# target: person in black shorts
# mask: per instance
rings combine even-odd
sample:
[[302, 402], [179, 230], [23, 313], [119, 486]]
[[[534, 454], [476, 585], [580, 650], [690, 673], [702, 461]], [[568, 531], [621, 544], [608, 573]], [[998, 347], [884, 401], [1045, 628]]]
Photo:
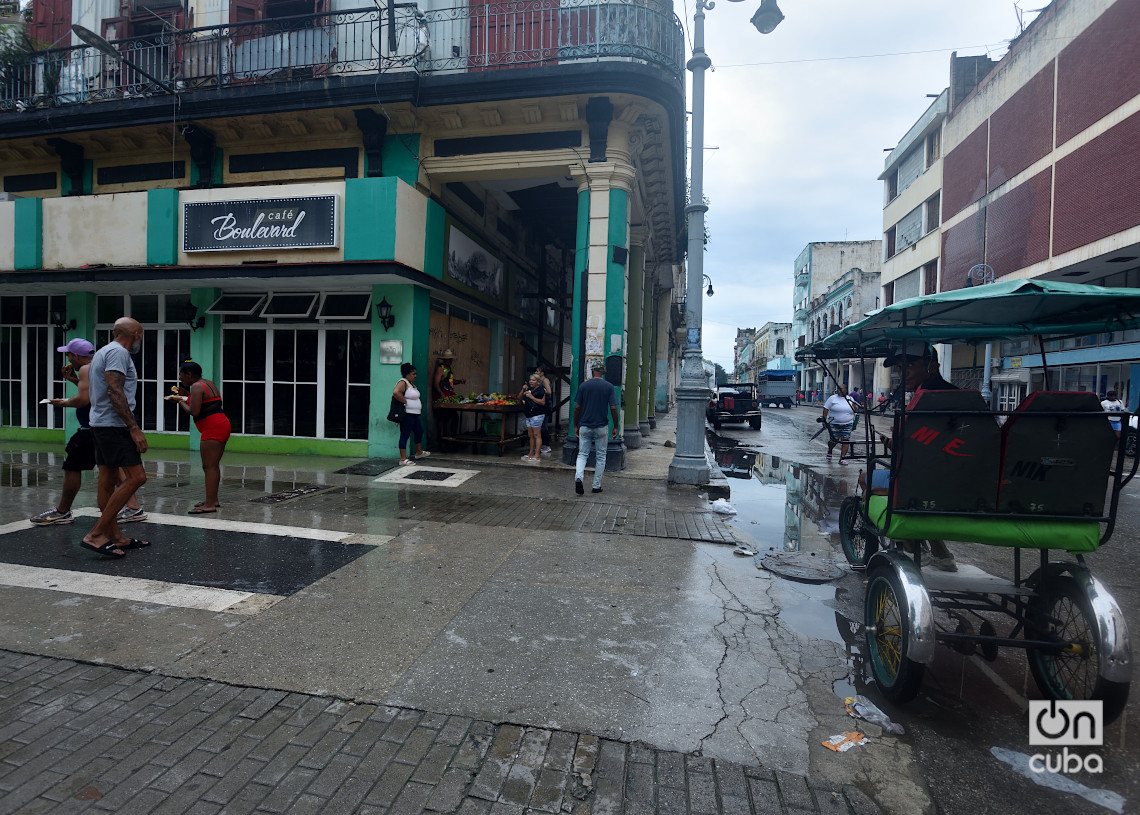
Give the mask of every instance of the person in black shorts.
[[[56, 349], [65, 354], [68, 362], [62, 369], [63, 377], [77, 386], [77, 394], [68, 398], [54, 398], [47, 400], [54, 406], [75, 409], [80, 428], [69, 439], [65, 448], [65, 459], [62, 466], [64, 473], [63, 487], [58, 505], [29, 519], [32, 524], [42, 526], [74, 523], [71, 507], [82, 485], [82, 472], [95, 469], [97, 465], [94, 440], [89, 428], [90, 405], [88, 371], [94, 352], [94, 346], [85, 339], [77, 338]], [[119, 522], [142, 520], [147, 517], [133, 494], [119, 517]]]

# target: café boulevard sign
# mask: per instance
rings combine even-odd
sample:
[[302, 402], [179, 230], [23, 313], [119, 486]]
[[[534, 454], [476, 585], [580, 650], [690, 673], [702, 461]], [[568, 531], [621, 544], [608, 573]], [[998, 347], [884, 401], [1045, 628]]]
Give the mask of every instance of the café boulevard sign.
[[183, 252], [279, 249], [334, 248], [338, 245], [338, 198], [334, 195], [257, 199], [184, 203]]

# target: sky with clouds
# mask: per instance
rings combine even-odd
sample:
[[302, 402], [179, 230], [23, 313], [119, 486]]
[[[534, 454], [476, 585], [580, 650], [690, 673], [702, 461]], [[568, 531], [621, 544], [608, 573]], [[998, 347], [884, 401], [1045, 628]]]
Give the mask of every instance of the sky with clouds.
[[[791, 322], [793, 262], [809, 242], [882, 239], [883, 148], [893, 148], [948, 82], [950, 54], [1002, 56], [1020, 29], [1014, 0], [777, 0], [786, 18], [771, 34], [761, 35], [748, 23], [761, 0], [719, 1], [705, 16], [705, 48], [715, 69], [706, 73], [705, 128], [705, 193], [710, 207], [706, 217], [710, 238], [703, 267], [714, 283], [714, 297], [704, 297], [703, 356], [731, 370], [737, 328], [758, 327], [769, 321]], [[694, 0], [673, 0], [691, 45]], [[1047, 0], [1023, 2], [1025, 25]]]

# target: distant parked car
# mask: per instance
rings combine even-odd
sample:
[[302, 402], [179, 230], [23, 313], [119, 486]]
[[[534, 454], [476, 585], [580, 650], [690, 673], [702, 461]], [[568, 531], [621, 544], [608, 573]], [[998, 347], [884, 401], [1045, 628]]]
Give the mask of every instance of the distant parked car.
[[755, 431], [761, 428], [762, 421], [760, 405], [757, 398], [757, 389], [754, 383], [742, 382], [744, 383], [728, 383], [718, 388], [716, 398], [711, 400], [706, 411], [706, 417], [711, 425], [718, 430], [723, 423], [740, 423], [747, 422]]

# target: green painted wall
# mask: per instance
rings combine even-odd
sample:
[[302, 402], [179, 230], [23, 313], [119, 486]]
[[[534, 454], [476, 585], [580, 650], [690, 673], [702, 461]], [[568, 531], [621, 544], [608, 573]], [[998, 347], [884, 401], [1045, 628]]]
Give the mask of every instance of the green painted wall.
[[420, 134], [399, 135], [395, 134], [388, 134], [385, 138], [381, 153], [381, 158], [385, 177], [397, 177], [413, 187], [417, 183], [419, 174]]
[[[95, 293], [73, 291], [66, 294], [66, 313], [67, 319], [76, 319], [76, 329], [66, 335], [66, 340], [77, 338], [83, 338], [95, 343]], [[68, 437], [77, 431], [79, 427], [75, 410], [64, 409], [65, 427]], [[66, 383], [65, 388], [65, 397], [69, 397], [75, 394], [76, 387]], [[62, 353], [60, 362], [61, 366], [64, 359]]]
[[43, 257], [43, 228], [42, 199], [38, 198], [15, 199], [14, 224], [15, 237], [14, 256], [14, 266], [15, 270], [42, 269]]
[[90, 194], [93, 188], [93, 161], [87, 158], [83, 163], [83, 172], [81, 182], [82, 188], [76, 191], [72, 185], [71, 178], [66, 173], [62, 174], [61, 183], [61, 196], [80, 195], [85, 195]]
[[446, 244], [446, 214], [442, 206], [432, 199], [428, 199], [426, 216], [425, 235], [424, 273], [442, 281], [444, 271]]
[[396, 207], [398, 178], [393, 177], [345, 179], [345, 218], [344, 257], [345, 261], [393, 260], [395, 255], [396, 229]]
[[[617, 354], [623, 357], [623, 382], [628, 378], [628, 363], [626, 359], [625, 334], [627, 266], [613, 261], [613, 247], [626, 247], [628, 231], [628, 192], [618, 189], [611, 189], [608, 224], [608, 241], [606, 289], [605, 330], [603, 354], [607, 357]], [[618, 387], [618, 405], [624, 410], [624, 388]], [[615, 349], [614, 337], [620, 338]], [[624, 417], [619, 415], [619, 420], [624, 422]]]
[[[402, 362], [411, 362], [417, 369], [417, 385], [421, 391], [427, 412], [430, 395], [429, 340], [430, 296], [428, 291], [409, 284], [374, 285], [372, 289], [373, 307], [371, 316], [372, 344], [371, 380], [374, 384], [370, 409], [367, 454], [371, 457], [396, 457], [399, 438], [399, 427], [386, 419], [391, 402], [392, 390], [400, 378], [400, 363], [380, 363], [380, 343], [387, 340], [398, 340], [403, 342]], [[387, 332], [380, 324], [374, 307], [385, 297], [391, 305], [395, 323]], [[427, 422], [421, 418], [425, 431], [425, 442]]]
[[177, 265], [178, 257], [177, 247], [178, 228], [179, 191], [174, 189], [157, 189], [147, 191], [147, 266], [170, 266]]
[[583, 314], [587, 304], [584, 300], [583, 279], [588, 264], [589, 234], [589, 203], [590, 193], [588, 188], [579, 190], [577, 217], [574, 263], [571, 345], [570, 404], [570, 426], [568, 430], [568, 439], [576, 439], [576, 428], [573, 421], [573, 407], [578, 387], [583, 379], [582, 365], [584, 361], [579, 355], [583, 340], [582, 331]]
[[[363, 458], [368, 456], [368, 443], [363, 441], [332, 440], [257, 436], [245, 436], [234, 434], [226, 444], [226, 453], [243, 452], [272, 454], [337, 456]], [[185, 450], [185, 437], [180, 435], [183, 447]], [[223, 457], [223, 465], [227, 462]]]
[[7, 426], [0, 426], [0, 440], [9, 441], [41, 442], [59, 445], [61, 453], [66, 440], [65, 431], [60, 429], [26, 428]]

